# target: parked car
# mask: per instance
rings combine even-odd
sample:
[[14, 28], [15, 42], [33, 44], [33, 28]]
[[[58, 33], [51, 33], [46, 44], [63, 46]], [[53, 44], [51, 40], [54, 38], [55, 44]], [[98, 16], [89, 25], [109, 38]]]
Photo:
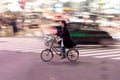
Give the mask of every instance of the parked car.
[[[70, 33], [70, 35], [75, 43], [78, 44], [96, 44], [109, 45], [114, 44], [114, 40], [111, 35], [107, 32], [100, 29], [99, 30], [98, 24], [91, 24], [87, 23], [86, 25], [86, 23], [76, 22], [69, 22], [67, 28], [69, 29]], [[56, 31], [59, 31], [60, 33], [61, 29], [61, 26], [52, 26], [58, 30]]]

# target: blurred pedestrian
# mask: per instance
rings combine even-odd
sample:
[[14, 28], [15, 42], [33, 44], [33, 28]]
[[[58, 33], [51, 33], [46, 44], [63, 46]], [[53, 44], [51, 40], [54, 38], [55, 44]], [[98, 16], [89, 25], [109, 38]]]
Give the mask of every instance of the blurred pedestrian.
[[17, 26], [18, 30], [21, 30], [19, 31], [23, 30], [23, 21], [22, 17], [18, 17], [20, 18], [17, 18], [16, 23], [17, 21]]
[[15, 35], [18, 31], [16, 19], [17, 18], [13, 15], [11, 18], [10, 24], [13, 28], [13, 31]]
[[2, 24], [2, 16], [0, 16], [0, 31], [2, 27], [1, 28]]

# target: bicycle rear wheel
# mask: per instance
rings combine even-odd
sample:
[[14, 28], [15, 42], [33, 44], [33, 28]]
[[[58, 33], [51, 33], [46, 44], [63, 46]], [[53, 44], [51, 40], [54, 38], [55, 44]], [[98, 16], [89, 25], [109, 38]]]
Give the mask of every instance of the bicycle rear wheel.
[[73, 62], [77, 61], [79, 57], [79, 53], [78, 50], [77, 50], [73, 48], [72, 48], [68, 50], [66, 56], [69, 61]]
[[53, 56], [53, 52], [49, 49], [46, 49], [42, 51], [40, 55], [41, 59], [45, 62], [48, 62], [52, 60]]

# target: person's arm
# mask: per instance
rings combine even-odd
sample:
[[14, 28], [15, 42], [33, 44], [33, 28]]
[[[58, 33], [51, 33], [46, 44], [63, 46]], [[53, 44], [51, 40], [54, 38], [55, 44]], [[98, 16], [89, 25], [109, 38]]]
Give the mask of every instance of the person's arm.
[[62, 34], [64, 33], [61, 32], [64, 32], [60, 29], [58, 30], [56, 35], [62, 38]]

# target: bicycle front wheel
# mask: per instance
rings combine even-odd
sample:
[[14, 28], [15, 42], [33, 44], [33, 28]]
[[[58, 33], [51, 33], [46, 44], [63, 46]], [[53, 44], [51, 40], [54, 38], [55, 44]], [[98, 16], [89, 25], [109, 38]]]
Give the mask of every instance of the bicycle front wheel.
[[72, 62], [73, 62], [77, 61], [79, 57], [79, 53], [78, 50], [77, 50], [73, 48], [72, 48], [68, 50], [66, 55], [68, 60]]
[[45, 62], [51, 61], [53, 57], [53, 53], [50, 49], [46, 49], [42, 51], [40, 55], [41, 59]]

